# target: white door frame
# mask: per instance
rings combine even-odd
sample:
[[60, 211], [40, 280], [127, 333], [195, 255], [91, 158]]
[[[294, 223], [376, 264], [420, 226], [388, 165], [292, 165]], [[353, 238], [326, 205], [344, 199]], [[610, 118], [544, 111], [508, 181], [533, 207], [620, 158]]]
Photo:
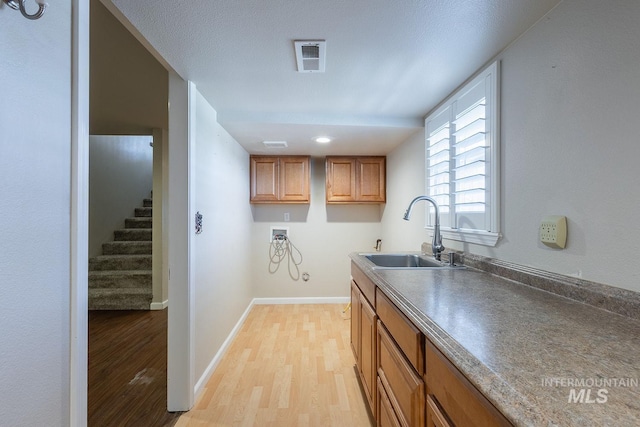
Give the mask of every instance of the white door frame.
[[[194, 344], [193, 243], [194, 207], [195, 199], [192, 185], [195, 172], [192, 161], [195, 149], [195, 85], [182, 79], [169, 67], [169, 98], [171, 107], [169, 111], [169, 180], [167, 226], [168, 230], [169, 268], [168, 387], [168, 411], [186, 411], [194, 405]], [[70, 245], [71, 249], [70, 314], [69, 420], [71, 426], [83, 426], [87, 425], [88, 313], [88, 217], [89, 81], [89, 2], [85, 0], [72, 0], [72, 47], [71, 70], [72, 74], [71, 115], [71, 226]], [[133, 35], [140, 39], [139, 33]]]
[[72, 0], [71, 7], [72, 12], [71, 105], [71, 157], [70, 256], [70, 322], [69, 413], [69, 426], [85, 426], [87, 422], [88, 314], [88, 207], [89, 127], [89, 1]]
[[187, 411], [194, 405], [195, 368], [194, 355], [194, 283], [194, 256], [195, 198], [193, 192], [195, 177], [195, 85], [191, 82], [186, 82], [175, 73], [169, 72], [169, 122], [168, 167], [169, 171], [168, 206], [168, 238], [164, 243], [168, 245], [169, 257], [169, 288], [167, 394], [169, 411]]

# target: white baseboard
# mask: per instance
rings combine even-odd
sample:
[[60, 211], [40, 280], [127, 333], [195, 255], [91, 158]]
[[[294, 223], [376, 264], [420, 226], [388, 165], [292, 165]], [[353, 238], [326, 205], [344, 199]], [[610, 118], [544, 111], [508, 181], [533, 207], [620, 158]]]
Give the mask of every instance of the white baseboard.
[[150, 305], [150, 310], [162, 310], [168, 307], [168, 300], [166, 300], [160, 303], [158, 302], [152, 302]]
[[252, 300], [251, 302], [226, 339], [205, 370], [203, 374], [197, 382], [194, 388], [194, 403], [199, 398], [204, 389], [204, 387], [208, 381], [224, 355], [228, 349], [231, 343], [240, 330], [250, 311], [254, 304]]
[[254, 298], [251, 304], [346, 304], [350, 301], [350, 297], [294, 297], [272, 298]]

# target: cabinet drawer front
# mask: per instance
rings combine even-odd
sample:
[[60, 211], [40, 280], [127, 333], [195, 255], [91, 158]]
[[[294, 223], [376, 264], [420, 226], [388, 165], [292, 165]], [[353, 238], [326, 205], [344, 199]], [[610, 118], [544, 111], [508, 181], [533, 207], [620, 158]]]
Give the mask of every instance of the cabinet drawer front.
[[420, 374], [424, 374], [424, 336], [409, 320], [405, 315], [401, 313], [393, 303], [379, 290], [377, 290], [376, 297], [376, 311], [380, 320], [384, 323], [392, 336], [413, 366]]
[[378, 379], [378, 410], [376, 418], [378, 421], [376, 426], [383, 427], [402, 427], [399, 421], [396, 416], [389, 399], [379, 378]]
[[378, 375], [389, 397], [391, 403], [402, 425], [423, 427], [425, 415], [425, 402], [424, 383], [420, 375], [416, 373], [396, 345], [382, 324], [378, 321]]
[[512, 426], [509, 422], [461, 373], [433, 344], [427, 341], [426, 346], [426, 359], [427, 371], [425, 376], [427, 384], [429, 384], [429, 395], [433, 395], [452, 423], [457, 426], [475, 426], [479, 427], [502, 426]]
[[358, 287], [371, 305], [375, 308], [376, 302], [375, 304], [376, 286], [352, 261], [351, 266], [351, 275], [353, 279], [356, 283]]

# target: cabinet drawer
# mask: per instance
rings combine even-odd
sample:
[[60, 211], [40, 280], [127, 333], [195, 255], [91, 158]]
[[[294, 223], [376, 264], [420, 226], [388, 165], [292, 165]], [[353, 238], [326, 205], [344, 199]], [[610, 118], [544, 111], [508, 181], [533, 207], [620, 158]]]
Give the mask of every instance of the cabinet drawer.
[[378, 316], [412, 365], [420, 374], [424, 374], [424, 336], [396, 306], [378, 289], [376, 293], [376, 311]]
[[356, 264], [352, 262], [351, 265], [351, 275], [353, 279], [370, 304], [375, 308], [375, 303], [376, 287], [374, 283], [364, 274]]
[[378, 376], [387, 394], [401, 425], [423, 427], [425, 419], [425, 387], [422, 379], [402, 354], [382, 324], [378, 321]]
[[457, 426], [475, 426], [479, 427], [500, 426], [508, 426], [512, 425], [460, 372], [434, 345], [427, 340], [426, 347], [426, 381], [429, 386], [429, 396], [433, 395], [440, 406], [447, 416], [451, 423]]

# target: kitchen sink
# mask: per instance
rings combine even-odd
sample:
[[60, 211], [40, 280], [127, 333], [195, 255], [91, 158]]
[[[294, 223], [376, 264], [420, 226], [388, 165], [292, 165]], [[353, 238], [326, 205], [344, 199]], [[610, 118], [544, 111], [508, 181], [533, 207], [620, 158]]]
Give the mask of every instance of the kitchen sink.
[[415, 254], [363, 254], [366, 258], [375, 264], [374, 268], [383, 269], [438, 269], [442, 268], [446, 269], [455, 268], [465, 268], [462, 266], [451, 266], [447, 264], [428, 257]]

